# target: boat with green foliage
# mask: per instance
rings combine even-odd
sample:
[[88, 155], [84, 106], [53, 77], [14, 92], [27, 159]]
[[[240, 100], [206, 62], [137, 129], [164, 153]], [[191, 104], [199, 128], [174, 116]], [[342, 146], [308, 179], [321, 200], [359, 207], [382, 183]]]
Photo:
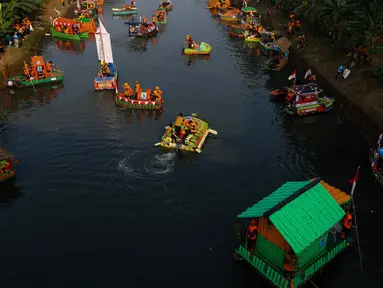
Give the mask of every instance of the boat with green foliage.
[[12, 161], [13, 155], [8, 152], [8, 151], [1, 147], [0, 148], [0, 183], [5, 181], [8, 180], [15, 178], [16, 174], [15, 170], [12, 167]]
[[119, 16], [122, 15], [131, 15], [139, 13], [136, 7], [131, 7], [128, 5], [122, 5], [125, 7], [117, 8], [112, 8], [112, 11], [113, 15]]
[[185, 116], [181, 113], [176, 119], [172, 125], [165, 127], [166, 130], [161, 139], [162, 140], [154, 145], [157, 147], [159, 146], [167, 148], [173, 148], [177, 150], [181, 150], [200, 153], [203, 151], [201, 149], [209, 133], [217, 136], [218, 132], [210, 128], [208, 122], [204, 120], [197, 116], [197, 114], [193, 114], [190, 116]]
[[61, 17], [54, 19], [52, 22], [52, 27], [50, 28], [50, 32], [52, 36], [60, 39], [71, 40], [75, 40], [79, 41], [83, 39], [87, 39], [89, 37], [88, 33], [89, 32], [84, 29], [84, 25], [87, 25], [87, 23], [83, 23], [74, 19], [71, 19]]
[[282, 288], [300, 287], [315, 274], [320, 272], [324, 266], [330, 262], [351, 244], [352, 239], [343, 235], [341, 222], [346, 215], [345, 211], [350, 206], [351, 196], [317, 178], [309, 181], [293, 182], [287, 182], [271, 194], [237, 216], [239, 220], [252, 221], [246, 234], [246, 240], [240, 239], [243, 243], [239, 246], [234, 255], [235, 260], [242, 260], [247, 263], [275, 286]]

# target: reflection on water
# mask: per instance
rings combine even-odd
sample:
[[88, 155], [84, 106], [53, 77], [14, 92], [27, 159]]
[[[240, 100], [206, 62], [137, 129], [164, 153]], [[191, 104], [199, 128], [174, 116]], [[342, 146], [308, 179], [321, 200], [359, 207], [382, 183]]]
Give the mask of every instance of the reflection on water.
[[51, 103], [63, 89], [64, 85], [62, 83], [54, 85], [41, 87], [36, 87], [36, 91], [33, 90], [33, 88], [15, 89], [16, 90], [10, 89], [4, 90], [0, 97], [1, 102], [7, 110], [12, 111], [18, 111], [22, 107], [24, 108], [26, 104], [28, 105], [32, 105], [36, 103], [43, 105], [46, 105]]
[[15, 184], [15, 180], [9, 180], [4, 182], [0, 182], [0, 209], [4, 207], [6, 207], [10, 206], [13, 202], [13, 200], [14, 200], [22, 195], [21, 190], [22, 189]]
[[[210, 60], [210, 55], [184, 55], [184, 61], [186, 66], [193, 66], [197, 64], [197, 62], [206, 62]], [[182, 53], [183, 55], [183, 52]]]
[[156, 121], [160, 120], [162, 116], [162, 112], [158, 110], [148, 110], [130, 109], [126, 109], [126, 110], [121, 108], [121, 110], [125, 111], [126, 115], [126, 120], [128, 124], [131, 124], [136, 122], [140, 124], [145, 120], [152, 120], [154, 119]]
[[[65, 71], [65, 89], [38, 88], [36, 94], [31, 89], [0, 91], [0, 141], [21, 160], [17, 168], [17, 182], [22, 188], [22, 198], [4, 201], [14, 204], [8, 209], [0, 209], [0, 229], [6, 237], [0, 237], [2, 252], [2, 287], [30, 287], [37, 282], [41, 288], [57, 286], [58, 278], [62, 287], [82, 286], [103, 287], [179, 287], [181, 282], [186, 287], [239, 287], [271, 287], [241, 265], [234, 265], [230, 258], [237, 244], [233, 239], [232, 223], [237, 213], [255, 203], [286, 181], [306, 180], [317, 175], [339, 188], [348, 190], [357, 165], [362, 167], [357, 189], [358, 223], [360, 230], [361, 247], [367, 268], [379, 265], [381, 236], [376, 231], [381, 218], [382, 192], [372, 183], [365, 141], [347, 120], [342, 121], [341, 110], [336, 108], [330, 113], [306, 118], [288, 117], [283, 110], [283, 103], [269, 102], [269, 91], [290, 84], [287, 79], [292, 70], [304, 67], [291, 60], [281, 72], [267, 73], [260, 67], [264, 60], [255, 49], [243, 44], [243, 40], [228, 38], [226, 27], [217, 24], [205, 7], [205, 1], [184, 0], [179, 2], [170, 16], [166, 31], [154, 39], [136, 39], [130, 43], [125, 22], [112, 19], [111, 8], [117, 5], [116, 1], [106, 1], [104, 23], [111, 36], [114, 59], [119, 68], [120, 82], [139, 80], [143, 87], [162, 87], [165, 101], [164, 112], [116, 108], [113, 91], [95, 92], [92, 85], [98, 62], [95, 43], [87, 41], [82, 53], [62, 53], [49, 36], [41, 53]], [[219, 135], [207, 138], [202, 153], [181, 153], [154, 146], [164, 132], [164, 128], [181, 112], [195, 112], [207, 119]], [[355, 249], [340, 259], [339, 265], [330, 265], [315, 281], [321, 287], [365, 286], [369, 288], [380, 287], [381, 283], [368, 273], [359, 274], [359, 264], [352, 258]], [[188, 57], [181, 54], [182, 42], [186, 33], [213, 46], [211, 58]], [[150, 16], [156, 5], [145, 1], [138, 4], [142, 15]], [[136, 53], [132, 46], [146, 47], [145, 53]], [[179, 265], [181, 252], [186, 252], [188, 258]], [[10, 189], [10, 199], [21, 194]], [[156, 269], [148, 269], [148, 258]], [[64, 270], [72, 277], [61, 277]]]
[[59, 40], [55, 40], [56, 46], [57, 51], [60, 51], [72, 53], [81, 53], [85, 50], [86, 46], [86, 45], [85, 41], [81, 40], [82, 41], [71, 41]]

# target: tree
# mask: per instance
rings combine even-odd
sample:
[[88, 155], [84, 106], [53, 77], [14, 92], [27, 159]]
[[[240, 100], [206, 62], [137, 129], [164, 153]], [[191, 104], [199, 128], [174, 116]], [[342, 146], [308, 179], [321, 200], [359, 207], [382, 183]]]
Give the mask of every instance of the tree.
[[0, 24], [0, 31], [4, 31], [8, 30], [11, 25], [13, 24], [14, 20], [18, 20], [20, 19], [29, 13], [38, 10], [41, 6], [43, 2], [42, 0], [10, 0], [2, 3], [2, 18], [1, 16], [2, 21]]

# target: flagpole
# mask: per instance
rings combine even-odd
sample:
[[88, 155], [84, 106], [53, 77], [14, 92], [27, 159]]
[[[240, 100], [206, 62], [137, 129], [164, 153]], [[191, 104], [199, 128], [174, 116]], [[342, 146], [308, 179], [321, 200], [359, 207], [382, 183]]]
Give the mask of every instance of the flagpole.
[[[351, 200], [352, 202], [354, 215], [356, 232], [356, 236], [358, 248], [358, 251], [359, 255], [361, 272], [363, 272], [363, 268], [361, 251], [360, 246], [359, 238], [357, 221], [356, 214], [355, 204], [353, 196], [356, 184], [356, 179], [355, 179], [352, 187], [351, 194]], [[357, 173], [356, 175], [360, 174], [359, 173], [360, 166], [359, 165], [357, 169]]]

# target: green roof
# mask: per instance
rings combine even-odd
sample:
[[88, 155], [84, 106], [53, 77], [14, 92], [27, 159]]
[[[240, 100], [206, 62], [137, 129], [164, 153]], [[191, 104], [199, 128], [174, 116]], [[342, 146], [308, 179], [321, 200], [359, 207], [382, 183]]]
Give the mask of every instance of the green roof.
[[311, 182], [312, 181], [304, 181], [302, 182], [287, 182], [284, 184], [271, 194], [260, 201], [242, 213], [238, 215], [238, 218], [254, 218], [263, 216], [264, 213], [274, 207], [281, 202]]
[[[345, 213], [336, 201], [322, 185], [318, 183], [292, 200], [270, 215], [269, 218], [274, 225], [294, 251], [297, 254], [301, 252], [317, 239], [332, 228], [335, 224], [341, 220]], [[282, 201], [296, 192], [312, 181], [306, 181], [304, 182], [288, 182], [282, 186], [269, 196], [264, 199], [238, 216], [239, 218], [252, 218], [261, 216], [270, 209], [275, 208], [278, 196]], [[258, 216], [240, 217], [249, 210], [253, 211], [250, 214]], [[291, 191], [294, 185], [296, 186], [295, 191]], [[286, 197], [282, 199], [283, 192]], [[276, 200], [272, 203], [272, 199]]]

